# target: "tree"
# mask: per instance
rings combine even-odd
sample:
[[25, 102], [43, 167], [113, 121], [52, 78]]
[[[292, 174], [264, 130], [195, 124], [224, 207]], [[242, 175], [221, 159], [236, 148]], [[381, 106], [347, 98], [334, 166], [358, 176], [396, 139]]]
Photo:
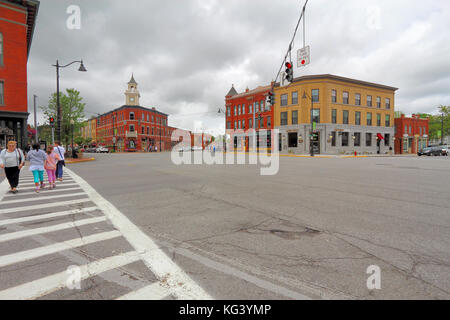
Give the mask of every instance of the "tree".
[[[429, 135], [432, 140], [436, 140], [441, 138], [439, 134], [441, 132], [442, 135], [447, 136], [445, 135], [450, 135], [450, 107], [448, 106], [442, 106], [442, 104], [439, 108], [439, 114], [433, 115], [429, 115]], [[444, 124], [444, 130], [442, 133], [442, 120]]]
[[[80, 92], [74, 89], [67, 89], [66, 93], [62, 92], [60, 94], [60, 102], [62, 111], [61, 130], [61, 136], [62, 140], [61, 142], [67, 145], [71, 142], [72, 130], [71, 120], [74, 120], [74, 132], [78, 132], [85, 117], [84, 113], [85, 103], [82, 102], [82, 97], [80, 96]], [[47, 118], [48, 124], [51, 117], [55, 118], [55, 125], [56, 127], [57, 111], [57, 95], [55, 92], [50, 98], [47, 106], [40, 106]]]

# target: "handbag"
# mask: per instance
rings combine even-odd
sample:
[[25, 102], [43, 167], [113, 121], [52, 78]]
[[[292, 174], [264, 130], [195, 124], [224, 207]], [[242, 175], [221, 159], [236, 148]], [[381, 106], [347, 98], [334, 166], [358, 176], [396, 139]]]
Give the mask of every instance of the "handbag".
[[[58, 163], [62, 163], [62, 164], [65, 168], [66, 164], [65, 166], [65, 160], [60, 160], [59, 159]], [[60, 146], [56, 147], [61, 158], [62, 159], [62, 155], [60, 150], [59, 147]]]
[[21, 153], [17, 151], [17, 147], [15, 150], [17, 163], [18, 163], [18, 168], [22, 162], [22, 158]]

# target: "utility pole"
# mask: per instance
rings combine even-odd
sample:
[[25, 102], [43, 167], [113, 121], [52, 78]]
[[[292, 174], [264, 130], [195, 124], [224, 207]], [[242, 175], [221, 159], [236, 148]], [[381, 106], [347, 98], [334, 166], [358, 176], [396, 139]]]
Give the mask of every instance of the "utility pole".
[[444, 142], [444, 114], [442, 111], [441, 116], [441, 145], [445, 144], [444, 143], [443, 140]]
[[35, 142], [38, 143], [39, 143], [38, 129], [37, 124], [37, 119], [36, 102], [37, 96], [35, 95], [33, 95], [34, 101], [34, 124], [36, 132], [35, 133]]

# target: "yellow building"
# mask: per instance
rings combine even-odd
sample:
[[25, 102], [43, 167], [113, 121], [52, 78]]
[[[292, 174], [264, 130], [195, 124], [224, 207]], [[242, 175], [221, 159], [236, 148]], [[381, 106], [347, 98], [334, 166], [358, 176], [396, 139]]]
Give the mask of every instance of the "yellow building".
[[97, 139], [96, 135], [96, 131], [97, 123], [96, 118], [94, 118], [84, 122], [81, 128], [81, 135], [83, 139], [91, 139], [91, 143], [96, 143], [96, 139]]
[[274, 127], [280, 130], [280, 152], [300, 154], [318, 153], [329, 154], [363, 154], [388, 153], [393, 146], [394, 136], [394, 113], [395, 93], [398, 88], [326, 74], [298, 77], [291, 84], [284, 86], [275, 86]]

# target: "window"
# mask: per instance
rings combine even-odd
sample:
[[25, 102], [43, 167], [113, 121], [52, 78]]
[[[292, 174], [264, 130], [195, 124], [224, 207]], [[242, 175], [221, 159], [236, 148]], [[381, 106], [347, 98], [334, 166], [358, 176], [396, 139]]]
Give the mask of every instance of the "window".
[[336, 103], [337, 101], [337, 92], [336, 90], [332, 90], [332, 96], [331, 94], [332, 99], [332, 103]]
[[234, 129], [237, 129], [237, 121], [234, 121]]
[[238, 115], [237, 114], [237, 106], [234, 106], [234, 116]]
[[384, 137], [384, 142], [385, 146], [390, 146], [390, 134], [385, 134]]
[[372, 113], [367, 113], [367, 124], [368, 126], [372, 126]]
[[227, 107], [227, 116], [231, 116], [231, 114], [230, 107]]
[[366, 133], [366, 147], [371, 147], [372, 145], [372, 133]]
[[243, 103], [242, 108], [242, 114], [244, 115], [246, 113], [245, 110], [245, 106]]
[[249, 119], [249, 128], [253, 128], [253, 120], [251, 119]]
[[255, 112], [258, 113], [260, 112], [259, 106], [259, 102], [255, 102]]
[[361, 145], [361, 133], [357, 132], [355, 133], [354, 134], [354, 146], [356, 147], [360, 147]]
[[141, 129], [141, 134], [145, 134], [145, 127], [142, 126]]
[[147, 127], [147, 135], [150, 135], [150, 129], [151, 128]]
[[377, 114], [377, 126], [380, 127], [381, 125], [381, 114]]
[[312, 92], [312, 96], [311, 94], [313, 102], [319, 102], [319, 89], [313, 89]]
[[367, 105], [368, 107], [372, 107], [372, 96], [367, 96]]
[[286, 126], [288, 123], [288, 113], [286, 112], [281, 112], [281, 124], [282, 126]]
[[3, 66], [3, 35], [4, 34], [0, 33], [0, 66]]
[[0, 81], [0, 105], [4, 105], [5, 104], [4, 101], [4, 82], [2, 81]]
[[292, 111], [292, 124], [295, 125], [293, 124], [298, 124], [298, 111], [296, 110], [297, 111]]
[[288, 104], [288, 95], [286, 94], [282, 94], [281, 97], [281, 106], [287, 106]]
[[361, 112], [357, 111], [355, 113], [355, 125], [361, 125]]
[[129, 131], [131, 132], [135, 132], [135, 129], [134, 125], [130, 125], [129, 127]]
[[411, 137], [412, 133], [412, 128], [413, 127], [409, 126], [409, 134]]
[[145, 115], [146, 114], [142, 113], [142, 121], [145, 121]]
[[264, 108], [265, 104], [264, 100], [261, 100], [260, 102], [260, 106], [261, 112], [265, 111], [265, 110]]
[[[152, 128], [152, 135], [154, 135], [155, 131], [154, 133], [154, 128]], [[231, 125], [231, 124], [230, 123], [230, 125]]]
[[349, 93], [347, 92], [343, 92], [343, 104], [349, 104]]
[[238, 115], [241, 115], [241, 105], [238, 105]]
[[231, 129], [231, 122], [227, 122], [227, 129]]
[[242, 126], [241, 124], [242, 128], [243, 129], [245, 130], [245, 120], [242, 120]]
[[288, 147], [291, 148], [297, 148], [298, 146], [298, 134], [297, 132], [291, 133], [293, 132], [289, 133], [288, 134]]
[[129, 120], [135, 120], [135, 116], [134, 112], [130, 112], [129, 116]]
[[249, 106], [249, 113], [253, 113], [253, 106], [251, 103]]
[[381, 98], [379, 97], [377, 97], [377, 108], [381, 108]]
[[349, 111], [345, 110], [343, 112], [343, 124], [349, 124]]
[[386, 105], [386, 109], [388, 109], [389, 111], [390, 107], [390, 99], [388, 98], [387, 97], [385, 101]]
[[349, 145], [349, 133], [347, 132], [343, 132], [342, 135], [342, 146], [344, 147]]
[[297, 105], [298, 103], [298, 92], [296, 91], [294, 92], [292, 92], [292, 104]]
[[154, 115], [152, 115], [152, 123], [154, 123]]
[[361, 104], [361, 95], [359, 94], [355, 94], [355, 105], [360, 106]]
[[331, 145], [332, 147], [336, 147], [336, 132], [333, 131], [331, 134]]
[[267, 127], [270, 128], [271, 128], [271, 116], [268, 116], [267, 119]]
[[337, 111], [336, 109], [332, 109], [332, 123], [335, 124], [337, 123]]
[[311, 113], [312, 119], [313, 122], [320, 123], [320, 109], [313, 109]]

